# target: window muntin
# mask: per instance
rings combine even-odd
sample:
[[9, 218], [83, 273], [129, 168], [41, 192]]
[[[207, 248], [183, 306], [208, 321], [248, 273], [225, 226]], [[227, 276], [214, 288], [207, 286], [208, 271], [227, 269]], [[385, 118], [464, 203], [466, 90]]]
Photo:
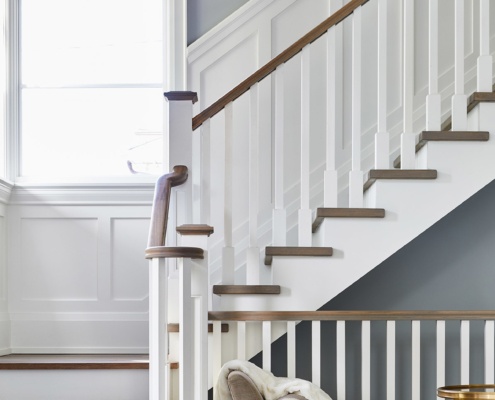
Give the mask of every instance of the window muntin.
[[140, 171], [155, 173], [160, 171], [162, 159], [162, 114], [163, 110], [162, 81], [162, 24], [161, 1], [157, 0], [22, 0], [21, 16], [21, 175], [27, 177], [46, 177], [129, 176], [131, 172], [127, 165], [129, 160]]

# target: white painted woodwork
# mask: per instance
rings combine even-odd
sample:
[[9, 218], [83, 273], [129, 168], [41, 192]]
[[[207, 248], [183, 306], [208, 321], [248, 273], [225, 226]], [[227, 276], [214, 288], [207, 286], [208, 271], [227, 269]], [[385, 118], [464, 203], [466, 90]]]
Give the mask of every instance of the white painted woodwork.
[[420, 398], [421, 369], [420, 358], [420, 342], [421, 338], [420, 333], [420, 321], [412, 321], [412, 365], [411, 369], [412, 371], [412, 376], [411, 381], [412, 387], [411, 396], [412, 400], [419, 400]]
[[415, 137], [413, 129], [413, 109], [414, 87], [414, 0], [403, 0], [403, 77], [403, 132], [401, 136], [401, 169], [415, 169]]
[[361, 65], [362, 61], [362, 10], [360, 6], [354, 12], [352, 16], [352, 90], [352, 151], [352, 169], [349, 176], [349, 207], [354, 207], [356, 208], [363, 207], [363, 176], [361, 162], [361, 137], [362, 133], [361, 118], [362, 86], [362, 69]]
[[327, 80], [326, 101], [327, 106], [326, 115], [326, 169], [324, 173], [324, 207], [337, 207], [338, 201], [338, 179], [336, 157], [336, 140], [338, 121], [338, 117], [337, 92], [337, 49], [336, 36], [337, 27], [335, 26], [328, 30], [326, 37], [327, 52], [326, 65]]
[[288, 321], [287, 324], [287, 374], [288, 378], [294, 379], [296, 376], [296, 321]]
[[224, 246], [222, 256], [222, 284], [233, 284], [235, 281], [235, 250], [233, 246], [233, 228], [232, 224], [233, 212], [233, 127], [233, 103], [229, 103], [225, 108], [224, 112], [225, 116], [225, 130], [224, 135], [225, 151], [224, 184], [223, 189], [224, 193], [223, 216], [224, 238]]
[[251, 87], [249, 94], [250, 107], [249, 120], [250, 127], [249, 144], [249, 181], [248, 186], [249, 208], [248, 212], [249, 218], [249, 246], [247, 255], [246, 280], [247, 284], [260, 284], [260, 254], [258, 246], [258, 225], [259, 203], [259, 161], [260, 151], [259, 147], [260, 121], [259, 84], [257, 83]]
[[390, 135], [388, 131], [387, 118], [388, 114], [387, 110], [388, 70], [387, 64], [388, 56], [387, 40], [388, 40], [387, 28], [388, 10], [388, 0], [378, 0], [378, 21], [377, 26], [378, 36], [377, 41], [378, 51], [377, 58], [378, 62], [377, 69], [378, 73], [377, 82], [377, 131], [375, 135], [375, 169], [390, 169]]
[[466, 320], [462, 320], [460, 324], [460, 385], [466, 385], [470, 383], [469, 375], [470, 369], [470, 322]]
[[426, 129], [432, 131], [441, 131], [441, 97], [438, 88], [438, 74], [439, 40], [438, 29], [439, 19], [438, 0], [432, 0], [428, 2], [429, 6], [428, 19], [428, 75], [429, 92], [426, 98]]
[[452, 99], [452, 130], [458, 130], [463, 131], [467, 130], [467, 95], [465, 95], [465, 70], [464, 66], [465, 60], [465, 4], [464, 0], [455, 0], [455, 93]]
[[246, 360], [246, 322], [244, 321], [240, 321], [238, 322], [237, 323], [237, 359], [244, 360]]
[[194, 328], [193, 321], [194, 309], [191, 294], [191, 273], [192, 263], [190, 259], [178, 259], [179, 269], [179, 358], [180, 371], [179, 372], [179, 392], [180, 400], [191, 399], [194, 395], [194, 386], [191, 382], [191, 376], [194, 376], [193, 356], [194, 342], [194, 336], [193, 338]]
[[440, 320], [436, 322], [436, 357], [437, 383], [437, 387], [441, 387], [445, 386], [445, 375], [446, 349], [445, 326], [445, 321]]
[[480, 0], [480, 17], [479, 25], [480, 29], [480, 50], [477, 67], [477, 91], [482, 92], [492, 92], [492, 57], [490, 51], [490, 0]]
[[287, 218], [284, 197], [285, 193], [284, 184], [284, 178], [285, 142], [285, 131], [284, 120], [285, 116], [284, 105], [284, 63], [276, 69], [275, 76], [275, 87], [274, 106], [275, 110], [274, 121], [274, 167], [274, 204], [272, 228], [272, 241], [274, 246], [286, 246]]
[[211, 358], [212, 366], [213, 386], [215, 386], [217, 381], [218, 376], [222, 366], [222, 340], [221, 325], [221, 321], [213, 321], [213, 329], [212, 352], [212, 356]]
[[271, 321], [262, 321], [262, 331], [263, 351], [262, 364], [262, 368], [267, 371], [271, 371], [271, 354], [272, 332], [272, 328]]
[[395, 400], [396, 375], [395, 371], [396, 359], [396, 338], [396, 325], [395, 321], [387, 321], [387, 361], [387, 380], [386, 378], [387, 386], [387, 400]]
[[337, 400], [346, 400], [346, 375], [345, 371], [346, 361], [346, 354], [345, 325], [345, 321], [337, 321], [336, 351], [336, 367], [337, 375], [336, 379], [337, 389]]
[[299, 236], [299, 246], [312, 246], [312, 240], [311, 234], [312, 214], [310, 208], [310, 128], [310, 112], [311, 108], [310, 85], [310, 59], [311, 55], [310, 50], [310, 44], [301, 51], [301, 123], [300, 146], [300, 155], [301, 159], [300, 174], [301, 190], [300, 199], [299, 222], [299, 228], [298, 232]]
[[370, 400], [371, 396], [371, 338], [370, 340], [371, 332], [371, 326], [370, 321], [362, 321], [361, 328], [362, 329], [361, 336], [361, 346], [362, 350], [361, 363], [361, 392], [362, 390], [361, 399], [364, 400]]
[[[200, 153], [201, 158], [200, 195], [200, 223], [211, 224], [211, 197], [212, 193], [211, 188], [212, 179], [211, 170], [211, 159], [212, 155], [211, 142], [211, 122], [209, 118], [201, 127], [200, 135], [201, 139], [201, 144]], [[197, 135], [199, 133], [194, 131], [193, 135]]]
[[168, 290], [167, 291], [168, 279], [165, 261], [164, 259], [152, 259], [150, 262], [149, 287], [149, 352], [150, 356], [149, 369], [149, 396], [150, 400], [164, 400], [168, 399], [169, 381], [166, 376], [166, 371], [168, 348], [168, 335], [166, 331], [168, 320], [167, 300]]
[[494, 384], [495, 380], [495, 334], [494, 321], [485, 321], [484, 334], [484, 384]]
[[312, 383], [318, 386], [321, 386], [321, 321], [312, 321], [312, 337], [311, 349], [312, 371]]

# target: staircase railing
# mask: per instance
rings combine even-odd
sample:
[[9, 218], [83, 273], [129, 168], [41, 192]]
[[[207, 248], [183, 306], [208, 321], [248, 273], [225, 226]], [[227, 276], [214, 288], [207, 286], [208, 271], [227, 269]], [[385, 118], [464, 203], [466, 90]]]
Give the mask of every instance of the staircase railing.
[[[213, 344], [211, 366], [216, 377], [221, 367], [222, 350], [224, 363], [229, 360], [222, 348], [222, 341], [228, 344], [226, 348], [232, 347], [232, 342], [237, 342], [234, 359], [245, 360], [250, 350], [262, 348], [262, 358], [257, 360], [259, 366], [278, 375], [308, 379], [319, 386], [326, 382], [322, 388], [328, 392], [333, 399], [359, 398], [365, 400], [372, 398], [384, 398], [391, 400], [398, 398], [409, 398], [416, 400], [435, 397], [436, 388], [445, 386], [449, 380], [457, 384], [468, 384], [474, 381], [470, 377], [470, 364], [478, 364], [475, 382], [493, 384], [495, 380], [495, 311], [324, 311], [302, 312], [239, 312], [209, 312], [209, 319], [213, 321]], [[237, 332], [237, 338], [222, 339], [221, 322], [229, 322], [231, 332]], [[287, 362], [272, 366], [272, 354]], [[282, 341], [274, 332], [277, 328], [287, 332]], [[248, 339], [261, 338], [261, 345]], [[458, 338], [458, 345], [452, 343], [452, 337]], [[482, 348], [478, 345], [474, 346], [475, 342], [484, 344]], [[299, 351], [299, 346], [305, 347], [306, 351]]]
[[[215, 226], [221, 250], [209, 243], [210, 260], [221, 259], [221, 284], [243, 283], [256, 285], [270, 280], [270, 273], [262, 267], [260, 249], [264, 245], [285, 246], [297, 236], [298, 247], [312, 246], [312, 210], [316, 199], [326, 207], [363, 208], [366, 204], [363, 192], [364, 171], [369, 167], [379, 172], [391, 168], [391, 157], [400, 153], [402, 171], [426, 168], [424, 161], [416, 156], [415, 150], [418, 133], [424, 128], [430, 131], [441, 131], [442, 115], [449, 113], [442, 109], [442, 93], [450, 93], [439, 81], [439, 41], [438, 26], [440, 18], [438, 0], [429, 0], [428, 5], [428, 90], [425, 121], [419, 123], [414, 119], [415, 101], [424, 104], [416, 95], [414, 67], [414, 0], [402, 0], [402, 22], [397, 31], [390, 29], [388, 21], [389, 0], [367, 2], [376, 6], [376, 17], [372, 17], [377, 46], [376, 52], [363, 50], [363, 24], [370, 19], [363, 19], [364, 0], [353, 0], [337, 10], [330, 18], [220, 99], [192, 119], [192, 109], [195, 93], [168, 93], [168, 129], [170, 140], [171, 163], [189, 165], [192, 171], [186, 196], [181, 197], [184, 213], [178, 213], [178, 219], [186, 223], [206, 223]], [[166, 307], [161, 303], [167, 297], [164, 252], [148, 252], [151, 261], [150, 286], [150, 322], [150, 351], [151, 365], [157, 365], [150, 373], [154, 399], [165, 399], [166, 333]], [[467, 131], [467, 102], [464, 57], [465, 12], [463, 0], [455, 0], [455, 89], [452, 98], [452, 130]], [[490, 50], [489, 0], [479, 0], [479, 34], [473, 30], [473, 37], [479, 37], [478, 77], [477, 90], [483, 92], [492, 91], [492, 58]], [[180, 360], [180, 399], [193, 398], [193, 389], [185, 380], [192, 375], [191, 349], [193, 345], [191, 317], [186, 315], [192, 306], [188, 304], [182, 311], [181, 334], [186, 335], [179, 345], [184, 358]], [[388, 97], [390, 75], [401, 75], [400, 119], [394, 127]], [[388, 42], [390, 36], [400, 36], [403, 50], [398, 69], [392, 72]], [[363, 100], [376, 109], [376, 118], [366, 122], [373, 131], [373, 139], [363, 134]], [[363, 65], [376, 65], [376, 90], [363, 85]], [[311, 74], [313, 58], [323, 53], [325, 62], [323, 77]], [[296, 234], [290, 229], [289, 201], [298, 202]], [[289, 199], [287, 182], [297, 168], [298, 194]], [[260, 215], [265, 215], [267, 202], [271, 212], [271, 226], [263, 237]], [[191, 281], [191, 268], [181, 268], [181, 284]], [[273, 148], [266, 149], [260, 144], [267, 135], [272, 138]], [[288, 144], [298, 142], [299, 154], [287, 152]], [[350, 80], [343, 66], [344, 55], [350, 59]], [[238, 280], [236, 267], [245, 263], [245, 274]], [[292, 86], [295, 71], [300, 75], [299, 90]], [[233, 133], [245, 123], [247, 136]], [[220, 353], [214, 353], [216, 371], [222, 361]], [[313, 187], [323, 186], [323, 195], [314, 194]], [[352, 45], [344, 50], [344, 39], [347, 34]], [[192, 294], [188, 288], [180, 294], [185, 299]], [[362, 154], [371, 148], [371, 162]], [[201, 134], [191, 135], [193, 127], [201, 130]], [[343, 21], [350, 25], [350, 32], [343, 29]], [[342, 0], [335, 0], [332, 4], [342, 6]], [[202, 365], [207, 362], [202, 348]], [[413, 329], [418, 330], [418, 324], [413, 321]], [[348, 165], [342, 160], [346, 157], [350, 158]], [[314, 86], [326, 88], [318, 92]], [[401, 143], [396, 149], [393, 140]], [[206, 346], [202, 335], [201, 346]], [[265, 323], [266, 333], [271, 331]]]

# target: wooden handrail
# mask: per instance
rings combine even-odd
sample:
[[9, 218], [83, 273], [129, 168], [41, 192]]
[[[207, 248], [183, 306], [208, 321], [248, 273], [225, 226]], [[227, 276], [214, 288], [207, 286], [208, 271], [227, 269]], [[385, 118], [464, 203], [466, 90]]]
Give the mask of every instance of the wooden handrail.
[[212, 117], [222, 110], [227, 104], [237, 99], [253, 85], [266, 77], [274, 71], [279, 66], [289, 60], [301, 51], [307, 45], [313, 42], [325, 33], [332, 27], [341, 22], [354, 12], [353, 11], [367, 2], [369, 0], [352, 0], [304, 36], [262, 67], [214, 103], [201, 112], [193, 118], [192, 125], [194, 130], [201, 126], [206, 120]]
[[393, 320], [490, 320], [495, 320], [495, 311], [491, 310], [485, 311], [480, 311], [258, 311], [239, 311], [209, 312], [208, 316], [210, 321], [347, 321], [378, 320], [382, 321]]
[[164, 246], [168, 217], [171, 188], [182, 184], [186, 182], [188, 177], [188, 168], [185, 166], [174, 166], [173, 172], [164, 175], [159, 178], [155, 186], [154, 197], [151, 216], [151, 221], [148, 242], [148, 248]]

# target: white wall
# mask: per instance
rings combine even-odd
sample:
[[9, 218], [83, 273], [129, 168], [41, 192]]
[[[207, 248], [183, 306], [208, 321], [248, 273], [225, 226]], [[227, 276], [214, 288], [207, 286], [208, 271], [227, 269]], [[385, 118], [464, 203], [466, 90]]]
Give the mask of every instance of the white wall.
[[13, 352], [64, 352], [69, 353], [102, 352], [146, 353], [148, 344], [148, 264], [144, 257], [151, 210], [152, 185], [139, 188], [66, 189], [14, 188], [9, 208], [8, 237], [9, 310], [11, 320]]
[[10, 346], [10, 327], [8, 315], [7, 300], [7, 245], [6, 241], [7, 237], [6, 233], [7, 221], [7, 206], [6, 204], [10, 194], [11, 187], [0, 180], [0, 355], [8, 353]]

